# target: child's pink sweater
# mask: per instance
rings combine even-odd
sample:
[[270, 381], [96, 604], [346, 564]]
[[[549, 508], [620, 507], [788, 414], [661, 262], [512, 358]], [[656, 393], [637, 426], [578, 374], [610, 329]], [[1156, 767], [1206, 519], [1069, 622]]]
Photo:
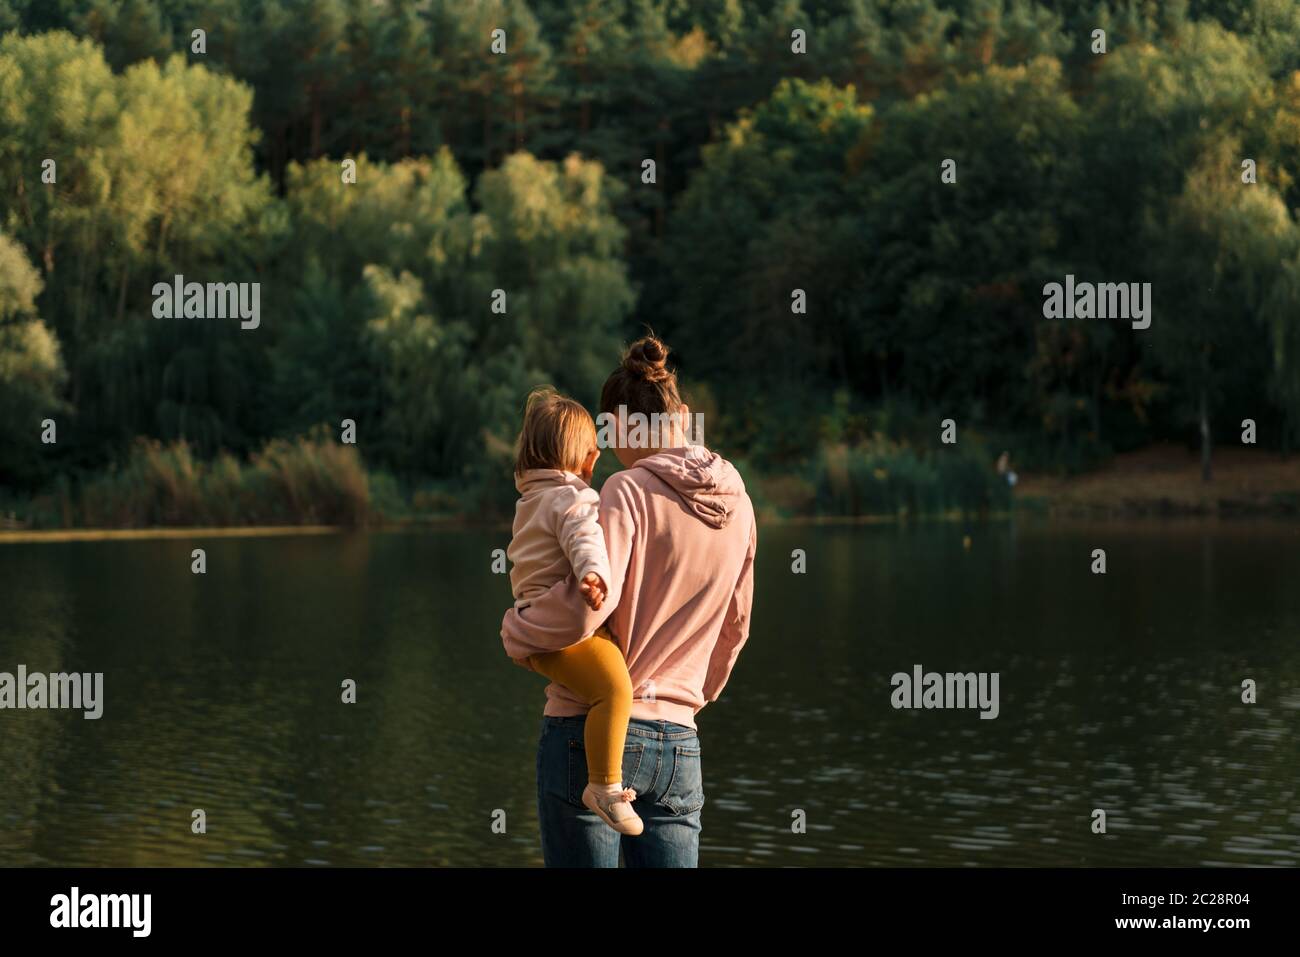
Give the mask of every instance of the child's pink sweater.
[[512, 565], [510, 576], [517, 607], [523, 606], [572, 573], [579, 582], [588, 573], [596, 573], [607, 583], [610, 575], [605, 543], [598, 521], [599, 497], [582, 479], [570, 472], [556, 469], [532, 469], [516, 477], [516, 487], [521, 497], [517, 503], [512, 538], [506, 555]]
[[[694, 728], [694, 715], [708, 702], [718, 699], [749, 632], [756, 533], [753, 509], [737, 471], [721, 457], [699, 446], [660, 452], [607, 479], [600, 493], [600, 517], [610, 560], [609, 596], [599, 612], [588, 610], [571, 575], [522, 608], [512, 608], [503, 619], [502, 636], [507, 653], [518, 662], [534, 653], [558, 650], [595, 631], [602, 622], [609, 625], [627, 659], [635, 694], [632, 717], [647, 720], [668, 720]], [[554, 682], [547, 687], [546, 715], [564, 716], [584, 714], [588, 706]]]

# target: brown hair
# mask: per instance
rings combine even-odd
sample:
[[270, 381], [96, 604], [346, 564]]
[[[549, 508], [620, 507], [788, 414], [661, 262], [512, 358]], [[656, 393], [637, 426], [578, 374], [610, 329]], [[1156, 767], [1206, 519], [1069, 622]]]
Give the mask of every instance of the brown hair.
[[519, 475], [530, 469], [561, 469], [577, 473], [592, 450], [597, 448], [595, 424], [587, 410], [575, 400], [563, 396], [548, 386], [532, 390], [526, 401], [523, 424], [516, 443], [515, 474]]
[[625, 352], [620, 366], [609, 376], [602, 389], [600, 404], [602, 413], [615, 413], [619, 406], [626, 406], [628, 413], [641, 413], [648, 416], [658, 413], [676, 414], [683, 405], [678, 391], [676, 374], [667, 368], [666, 362], [670, 349], [652, 334], [635, 341]]

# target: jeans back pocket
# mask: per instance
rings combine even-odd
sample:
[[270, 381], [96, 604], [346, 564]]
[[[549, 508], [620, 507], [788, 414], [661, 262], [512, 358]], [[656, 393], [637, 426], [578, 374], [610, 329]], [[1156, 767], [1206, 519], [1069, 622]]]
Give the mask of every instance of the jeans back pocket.
[[705, 802], [702, 781], [701, 749], [697, 746], [674, 745], [673, 750], [673, 765], [669, 782], [656, 804], [674, 815], [681, 816], [693, 813], [701, 809]]

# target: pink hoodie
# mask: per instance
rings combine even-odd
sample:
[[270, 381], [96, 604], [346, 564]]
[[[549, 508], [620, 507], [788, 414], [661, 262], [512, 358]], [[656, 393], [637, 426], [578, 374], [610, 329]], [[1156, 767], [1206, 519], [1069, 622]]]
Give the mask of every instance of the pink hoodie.
[[[518, 661], [532, 654], [558, 650], [595, 631], [602, 622], [611, 628], [627, 660], [634, 690], [633, 718], [670, 721], [695, 728], [694, 716], [706, 703], [717, 699], [749, 634], [756, 532], [753, 510], [739, 474], [726, 460], [700, 446], [661, 451], [608, 478], [600, 493], [600, 518], [610, 559], [609, 597], [598, 613], [587, 608], [571, 575], [523, 608], [507, 611], [501, 627], [506, 653]], [[568, 716], [584, 714], [588, 705], [554, 682], [547, 687], [546, 715]]]

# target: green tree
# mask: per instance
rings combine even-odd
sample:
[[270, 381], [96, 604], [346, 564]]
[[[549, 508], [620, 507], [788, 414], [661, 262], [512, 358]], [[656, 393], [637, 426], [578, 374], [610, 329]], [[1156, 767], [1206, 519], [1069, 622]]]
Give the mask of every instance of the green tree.
[[[252, 280], [274, 224], [269, 187], [253, 170], [254, 133], [248, 125], [251, 90], [175, 55], [161, 66], [148, 59], [114, 75], [95, 45], [58, 32], [31, 37], [9, 35], [0, 41], [0, 75], [7, 81], [0, 135], [0, 167], [8, 173], [0, 203], [0, 220], [43, 267], [45, 289], [40, 306], [65, 347], [70, 375], [69, 396], [80, 415], [77, 443], [91, 457], [138, 434], [194, 439], [206, 450], [243, 444], [256, 411], [238, 399], [258, 373], [257, 346], [233, 324], [161, 323], [150, 316], [153, 284], [181, 272], [193, 279]], [[46, 158], [57, 162], [57, 181], [42, 182]]]
[[1300, 236], [1280, 196], [1266, 187], [1241, 184], [1231, 143], [1209, 150], [1203, 160], [1188, 174], [1184, 191], [1162, 215], [1153, 216], [1145, 237], [1155, 283], [1152, 291], [1159, 306], [1151, 331], [1160, 362], [1180, 386], [1188, 419], [1195, 421], [1200, 438], [1202, 478], [1208, 482], [1212, 474], [1213, 423], [1217, 406], [1236, 383], [1252, 383], [1248, 391], [1263, 399], [1258, 383], [1269, 382], [1269, 371], [1279, 395], [1290, 400], [1294, 371], [1282, 376], [1268, 363], [1271, 332], [1275, 358], [1287, 362], [1294, 333], [1289, 323], [1279, 326], [1276, 296], [1288, 287], [1279, 287], [1279, 264], [1294, 258]]
[[35, 302], [41, 288], [41, 279], [17, 243], [0, 232], [0, 484], [30, 485], [49, 474], [51, 465], [44, 453], [54, 447], [40, 444], [41, 420], [66, 410], [60, 395], [65, 377], [57, 339], [36, 315]]

